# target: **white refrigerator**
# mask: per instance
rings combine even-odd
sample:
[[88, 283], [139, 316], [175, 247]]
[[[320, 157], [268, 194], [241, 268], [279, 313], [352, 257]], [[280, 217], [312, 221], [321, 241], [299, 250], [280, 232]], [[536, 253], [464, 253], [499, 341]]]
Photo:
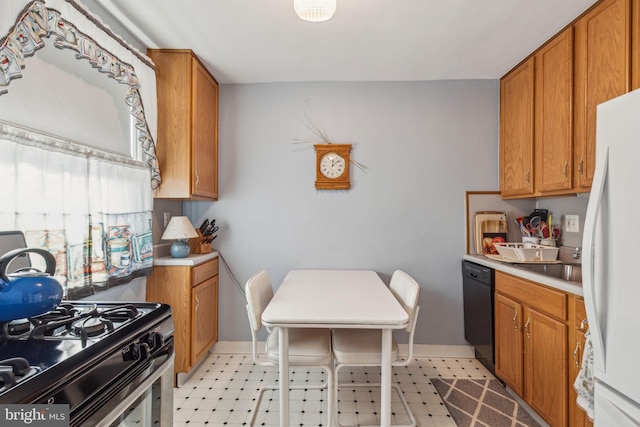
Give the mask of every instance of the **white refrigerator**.
[[596, 167], [587, 209], [583, 237], [583, 286], [589, 326], [593, 347], [594, 379], [594, 419], [596, 427], [615, 427], [640, 426], [640, 89], [599, 105], [597, 109], [596, 142]]

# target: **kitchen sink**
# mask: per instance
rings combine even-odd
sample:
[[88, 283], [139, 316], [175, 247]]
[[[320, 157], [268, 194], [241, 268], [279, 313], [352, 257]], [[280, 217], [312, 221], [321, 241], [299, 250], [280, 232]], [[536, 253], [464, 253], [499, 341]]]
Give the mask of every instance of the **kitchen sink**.
[[580, 265], [572, 264], [519, 264], [517, 267], [541, 274], [571, 282], [582, 282], [582, 274]]

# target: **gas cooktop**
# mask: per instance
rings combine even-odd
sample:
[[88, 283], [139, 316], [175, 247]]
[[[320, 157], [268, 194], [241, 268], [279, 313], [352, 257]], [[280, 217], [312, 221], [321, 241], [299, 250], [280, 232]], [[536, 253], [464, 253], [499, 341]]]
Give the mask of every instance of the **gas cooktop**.
[[126, 377], [142, 374], [152, 359], [166, 353], [169, 358], [173, 353], [173, 325], [170, 306], [163, 304], [138, 302], [134, 303], [108, 302], [83, 302], [63, 301], [55, 310], [36, 317], [0, 323], [0, 403], [56, 403], [69, 404], [73, 420], [74, 410], [85, 406]]

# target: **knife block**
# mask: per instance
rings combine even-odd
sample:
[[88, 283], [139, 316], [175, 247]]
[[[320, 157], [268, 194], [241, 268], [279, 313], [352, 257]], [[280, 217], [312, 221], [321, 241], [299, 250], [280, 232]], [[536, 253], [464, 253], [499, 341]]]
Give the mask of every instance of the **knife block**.
[[206, 254], [212, 252], [212, 248], [211, 243], [206, 243], [207, 237], [203, 236], [201, 231], [198, 229], [195, 230], [199, 237], [189, 239], [188, 245], [189, 245], [192, 254]]

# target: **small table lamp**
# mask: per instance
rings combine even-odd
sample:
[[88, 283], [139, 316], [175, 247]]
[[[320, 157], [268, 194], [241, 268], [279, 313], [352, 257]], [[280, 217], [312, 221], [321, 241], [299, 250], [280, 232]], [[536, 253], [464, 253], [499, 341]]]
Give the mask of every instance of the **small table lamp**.
[[190, 248], [185, 240], [192, 238], [199, 237], [187, 216], [173, 216], [171, 219], [162, 236], [162, 240], [178, 240], [171, 246], [170, 251], [173, 258], [183, 258], [188, 256], [190, 252]]

